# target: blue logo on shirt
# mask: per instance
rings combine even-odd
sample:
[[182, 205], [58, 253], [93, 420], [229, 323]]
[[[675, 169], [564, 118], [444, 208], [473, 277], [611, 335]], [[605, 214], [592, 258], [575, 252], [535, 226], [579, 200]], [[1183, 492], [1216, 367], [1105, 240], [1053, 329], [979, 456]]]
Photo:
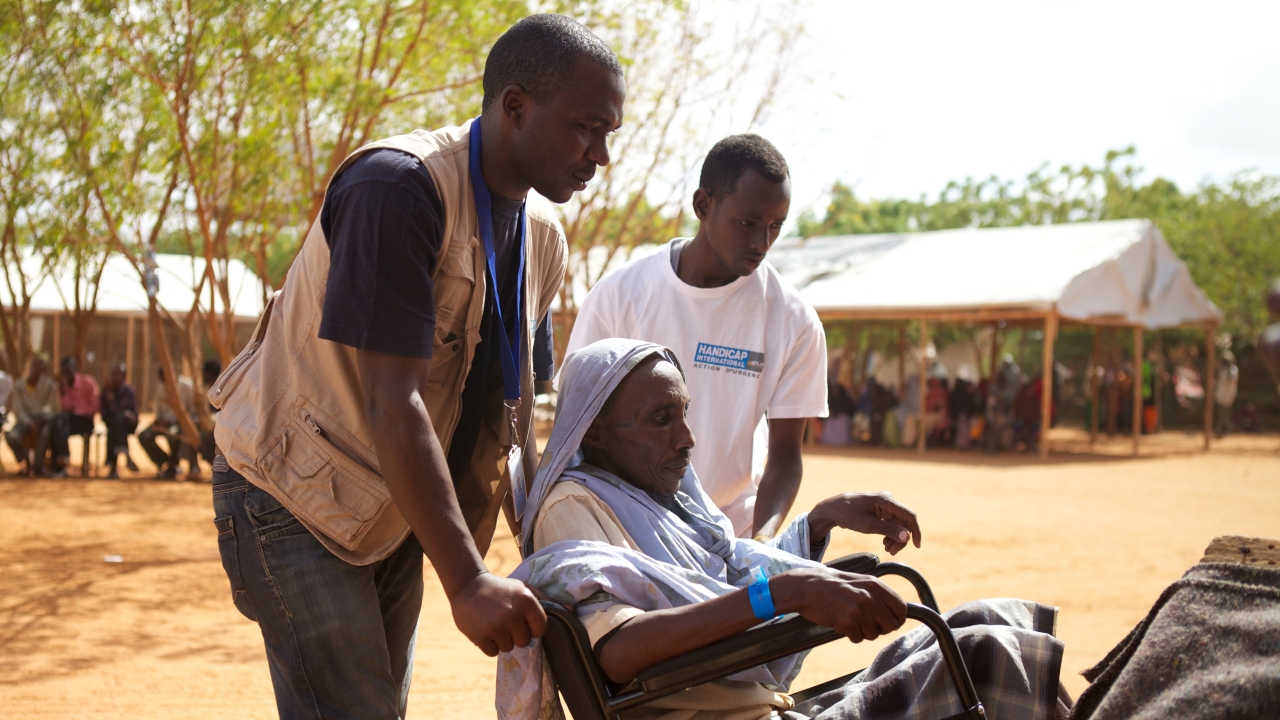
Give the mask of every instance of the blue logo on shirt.
[[713, 366], [730, 370], [744, 371], [748, 373], [758, 375], [764, 368], [764, 357], [763, 353], [699, 342], [697, 346], [694, 360], [695, 366], [702, 365]]

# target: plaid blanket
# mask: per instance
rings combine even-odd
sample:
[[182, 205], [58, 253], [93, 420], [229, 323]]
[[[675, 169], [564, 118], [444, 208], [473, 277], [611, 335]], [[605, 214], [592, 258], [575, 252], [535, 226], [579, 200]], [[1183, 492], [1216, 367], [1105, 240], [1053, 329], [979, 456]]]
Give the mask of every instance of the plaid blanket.
[[[969, 602], [944, 614], [954, 633], [988, 719], [1024, 718], [1028, 720], [1052, 719], [1058, 716], [1057, 698], [1063, 646], [1053, 635], [1057, 609], [1013, 598]], [[876, 655], [874, 663], [843, 686], [815, 696], [783, 714], [789, 720], [849, 720], [873, 718], [891, 720], [938, 720], [964, 711], [933, 635], [926, 627], [918, 627], [902, 636]]]

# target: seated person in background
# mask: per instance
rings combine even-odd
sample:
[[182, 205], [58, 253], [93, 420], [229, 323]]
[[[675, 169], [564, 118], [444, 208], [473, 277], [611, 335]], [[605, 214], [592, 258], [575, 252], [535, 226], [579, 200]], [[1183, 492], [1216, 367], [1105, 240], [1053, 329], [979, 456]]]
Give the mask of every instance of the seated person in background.
[[846, 446], [851, 443], [852, 435], [852, 423], [857, 407], [845, 386], [833, 374], [828, 380], [827, 390], [829, 413], [828, 417], [822, 424], [822, 444], [829, 446]]
[[[59, 473], [69, 463], [70, 453], [68, 441], [70, 437], [92, 434], [95, 424], [94, 419], [99, 409], [99, 387], [92, 377], [78, 372], [75, 358], [65, 357], [60, 364], [59, 380], [60, 404], [61, 410], [54, 424], [52, 441]], [[83, 451], [86, 466], [88, 458], [87, 445]]]
[[128, 436], [136, 431], [138, 423], [136, 393], [132, 385], [125, 382], [127, 370], [125, 365], [121, 364], [113, 367], [100, 393], [100, 412], [107, 429], [107, 451], [104, 464], [109, 470], [108, 478], [118, 478], [118, 459], [121, 454], [125, 455], [127, 466], [131, 471], [138, 472], [138, 467], [128, 455]]
[[[8, 411], [9, 401], [13, 385], [11, 376], [6, 372], [0, 369], [0, 427], [6, 424], [8, 417]], [[0, 463], [0, 471], [3, 470], [2, 463]]]
[[1262, 429], [1260, 424], [1256, 407], [1252, 402], [1246, 402], [1243, 407], [1234, 414], [1233, 419], [1234, 426], [1239, 432], [1250, 433], [1261, 433]]
[[0, 427], [4, 424], [7, 419], [9, 401], [13, 386], [11, 375], [0, 369]]
[[954, 424], [955, 432], [954, 444], [957, 449], [968, 449], [970, 444], [970, 421], [975, 415], [978, 407], [975, 399], [974, 388], [969, 381], [958, 376], [948, 399], [948, 408]]
[[[164, 380], [164, 371], [162, 367], [157, 369], [157, 380], [154, 392], [155, 419], [152, 425], [138, 434], [138, 440], [158, 470], [157, 478], [176, 479], [179, 459], [186, 456], [192, 468], [197, 468], [194, 451], [181, 440], [181, 429], [176, 411], [169, 405]], [[193, 387], [191, 379], [185, 376], [179, 376], [177, 381], [180, 403], [193, 420], [197, 417], [192, 403]], [[157, 441], [158, 437], [165, 437], [169, 448], [168, 452], [161, 449]]]
[[[527, 559], [512, 575], [576, 611], [586, 627], [602, 669], [612, 681], [625, 684], [651, 665], [745, 631], [762, 621], [746, 589], [757, 582], [768, 587], [776, 614], [795, 613], [857, 641], [874, 638], [902, 627], [906, 617], [905, 601], [876, 578], [833, 570], [819, 563], [834, 526], [884, 536], [884, 548], [892, 555], [921, 537], [914, 514], [887, 494], [844, 493], [819, 503], [766, 544], [734, 537], [733, 526], [702, 489], [688, 459], [695, 440], [684, 418], [689, 398], [676, 358], [663, 346], [615, 338], [597, 342], [570, 356], [562, 373], [556, 423], [529, 495], [517, 511], [524, 516], [522, 547]], [[652, 718], [761, 718], [772, 717], [828, 719], [942, 717], [962, 710], [936, 644], [927, 628], [918, 628], [897, 639], [851, 682], [796, 706], [785, 693], [803, 658], [803, 652], [654, 702], [644, 708]], [[1059, 711], [1061, 643], [1051, 635], [1057, 610], [1019, 599], [970, 602], [946, 614], [989, 713], [998, 718], [1054, 718]], [[556, 699], [544, 689], [541, 650], [536, 644], [505, 654], [499, 661], [497, 704], [500, 718], [536, 718]]]
[[874, 376], [870, 376], [864, 384], [865, 388], [858, 402], [859, 412], [866, 415], [869, 419], [869, 441], [872, 446], [882, 446], [886, 417], [897, 404], [897, 399], [890, 390], [878, 382]]
[[928, 440], [936, 442], [944, 438], [951, 427], [950, 414], [948, 404], [948, 391], [944, 380], [936, 377], [930, 377], [927, 381], [927, 388], [924, 425]]
[[[51, 445], [53, 426], [52, 422], [58, 407], [58, 387], [53, 378], [47, 375], [47, 364], [43, 359], [36, 357], [30, 361], [28, 374], [24, 381], [17, 383], [11, 394], [11, 409], [15, 417], [15, 424], [6, 435], [7, 442], [25, 472], [35, 474], [47, 474], [45, 456]], [[34, 461], [29, 459], [30, 450], [35, 450]]]

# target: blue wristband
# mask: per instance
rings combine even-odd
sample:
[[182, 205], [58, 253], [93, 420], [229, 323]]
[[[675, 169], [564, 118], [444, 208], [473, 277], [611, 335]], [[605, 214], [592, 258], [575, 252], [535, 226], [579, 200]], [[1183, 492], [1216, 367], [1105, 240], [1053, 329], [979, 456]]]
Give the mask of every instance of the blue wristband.
[[764, 620], [773, 619], [778, 615], [770, 593], [768, 579], [761, 568], [757, 567], [753, 572], [755, 580], [748, 588], [749, 598], [753, 611], [757, 618]]

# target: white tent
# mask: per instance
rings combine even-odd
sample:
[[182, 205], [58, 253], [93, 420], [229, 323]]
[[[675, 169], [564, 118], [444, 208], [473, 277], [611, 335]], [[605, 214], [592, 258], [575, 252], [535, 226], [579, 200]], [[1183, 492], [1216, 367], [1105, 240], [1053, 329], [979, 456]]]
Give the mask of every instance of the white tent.
[[[60, 314], [75, 306], [75, 289], [73, 269], [69, 263], [60, 263], [45, 273], [41, 257], [29, 251], [22, 254], [22, 271], [29, 280], [35, 281], [35, 288], [28, 288], [32, 298], [31, 308], [32, 314]], [[102, 316], [144, 314], [148, 306], [147, 296], [138, 274], [127, 259], [114, 254], [108, 260], [99, 282], [97, 312]], [[187, 313], [194, 304], [194, 290], [205, 271], [205, 258], [170, 254], [157, 254], [156, 260], [159, 283], [158, 301], [166, 310], [178, 315]], [[232, 310], [238, 320], [256, 320], [264, 308], [262, 281], [240, 261], [232, 259], [222, 268], [215, 262], [215, 274], [227, 277]], [[10, 283], [17, 290], [19, 283], [18, 268], [6, 266], [9, 283], [0, 283], [0, 305], [11, 306]], [[201, 309], [207, 310], [211, 302], [220, 315], [224, 306], [219, 293], [211, 292], [207, 281], [202, 294]], [[89, 291], [82, 285], [80, 292], [83, 299]]]
[[[115, 254], [108, 259], [99, 280], [93, 339], [88, 341], [86, 363], [93, 365], [92, 356], [97, 355], [95, 367], [102, 373], [108, 362], [126, 362], [130, 382], [150, 377], [156, 344], [150, 341], [150, 324], [145, 321], [149, 300], [138, 273], [126, 258]], [[43, 257], [28, 248], [21, 248], [21, 263], [4, 263], [0, 280], [0, 305], [12, 307], [11, 286], [16, 294], [24, 277], [31, 298], [29, 336], [32, 346], [59, 358], [64, 348], [60, 322], [76, 305], [77, 291], [84, 307], [93, 290], [82, 282], [77, 290], [73, 266], [66, 261], [47, 266]], [[204, 258], [170, 254], [157, 254], [158, 304], [180, 319], [195, 305], [195, 290], [206, 269]], [[263, 308], [264, 283], [242, 262], [234, 259], [224, 264], [215, 261], [215, 275], [226, 279], [238, 337], [254, 325]], [[204, 313], [212, 306], [221, 317], [225, 307], [219, 292], [213, 291], [206, 281], [201, 292], [199, 310]], [[145, 404], [150, 397], [153, 385], [141, 382], [139, 400]], [[140, 325], [141, 347], [134, 340], [136, 327]]]
[[[1144, 219], [1054, 225], [780, 239], [769, 252], [768, 261], [803, 294], [824, 319], [855, 318], [884, 319], [955, 318], [1040, 319], [1051, 313], [1064, 320], [1152, 329], [1219, 322], [1222, 314], [1193, 283], [1185, 264], [1174, 254], [1156, 226]], [[591, 248], [585, 258], [573, 254], [570, 293], [579, 305], [587, 293], [584, 276], [594, 277], [659, 250], [661, 245], [649, 244], [609, 251], [602, 247]]]
[[[1168, 245], [1157, 226], [1145, 219], [1017, 227], [780, 239], [769, 252], [768, 260], [813, 305], [822, 319], [909, 320], [921, 323], [919, 357], [926, 356], [929, 322], [1011, 322], [1044, 326], [1044, 377], [1051, 374], [1054, 342], [1060, 322], [1130, 328], [1134, 331], [1135, 363], [1141, 364], [1144, 330], [1193, 325], [1206, 328], [1209, 394], [1213, 378], [1213, 337], [1223, 315], [1194, 283], [1187, 268]], [[588, 291], [583, 275], [594, 277], [660, 249], [657, 244], [610, 252], [601, 246], [572, 257], [570, 294], [579, 306]], [[1047, 426], [1053, 383], [1043, 383], [1042, 426]], [[1135, 453], [1141, 414], [1141, 383], [1135, 383]], [[1212, 421], [1212, 403], [1206, 403], [1206, 448]], [[1041, 443], [1041, 455], [1047, 454], [1048, 443]]]
[[997, 316], [1004, 320], [1053, 314], [1064, 320], [1144, 327], [1150, 329], [1219, 322], [1222, 314], [1193, 283], [1185, 265], [1172, 251], [1156, 226], [1146, 219], [894, 234], [836, 236], [781, 240], [769, 251], [769, 261], [798, 288], [823, 317], [904, 319]]
[[[1053, 345], [1060, 321], [1126, 327], [1134, 330], [1135, 366], [1142, 366], [1144, 330], [1194, 325], [1207, 328], [1208, 382], [1213, 383], [1213, 336], [1223, 314], [1194, 283], [1185, 264], [1173, 252], [1156, 226], [1145, 219], [1099, 222], [892, 234], [835, 236], [780, 240], [769, 252], [769, 261], [802, 292], [823, 319], [914, 320], [920, 322], [920, 357], [924, 356], [930, 321], [1012, 321], [1044, 323], [1044, 378], [1052, 373]], [[1134, 383], [1134, 453], [1137, 449], [1142, 411], [1141, 383]], [[1045, 382], [1040, 426], [1048, 427], [1053, 383]], [[1206, 403], [1205, 442], [1207, 447], [1211, 422], [1212, 403]], [[1041, 456], [1047, 456], [1048, 442], [1041, 442]], [[921, 416], [925, 397], [920, 393]]]

